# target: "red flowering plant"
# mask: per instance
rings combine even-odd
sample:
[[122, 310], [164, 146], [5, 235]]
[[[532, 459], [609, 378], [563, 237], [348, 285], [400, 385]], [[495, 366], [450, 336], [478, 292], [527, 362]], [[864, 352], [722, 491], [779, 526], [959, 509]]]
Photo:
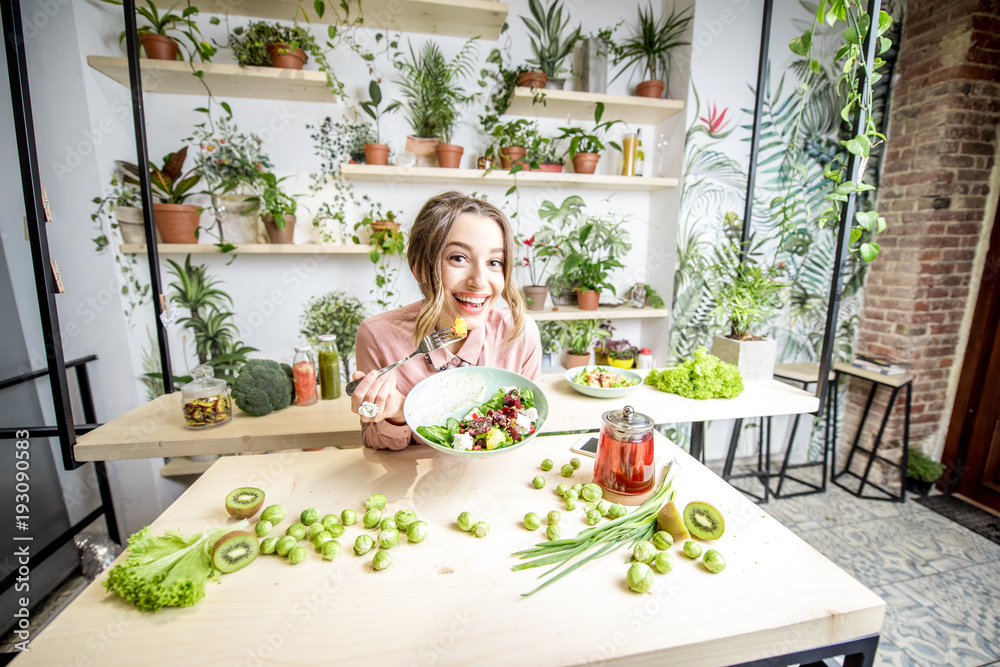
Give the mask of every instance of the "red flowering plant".
[[558, 246], [551, 244], [543, 232], [538, 232], [529, 237], [520, 239], [524, 254], [521, 259], [529, 274], [529, 286], [545, 286], [544, 279], [550, 263], [558, 254]]
[[262, 140], [255, 134], [242, 133], [228, 115], [215, 122], [209, 116], [205, 121], [196, 125], [192, 136], [185, 140], [198, 149], [195, 160], [203, 175], [207, 194], [223, 194], [239, 190], [252, 191], [262, 175], [273, 167], [269, 158], [262, 150]]

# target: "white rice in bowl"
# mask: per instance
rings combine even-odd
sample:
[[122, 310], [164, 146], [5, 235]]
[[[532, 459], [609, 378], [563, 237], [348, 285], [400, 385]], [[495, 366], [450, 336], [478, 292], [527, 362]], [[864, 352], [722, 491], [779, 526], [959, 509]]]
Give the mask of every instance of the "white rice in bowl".
[[417, 425], [431, 425], [441, 423], [450, 415], [460, 410], [465, 411], [484, 402], [486, 393], [485, 380], [480, 375], [464, 374], [438, 375], [422, 384], [420, 395], [407, 400], [416, 399], [411, 408], [411, 414], [415, 416]]

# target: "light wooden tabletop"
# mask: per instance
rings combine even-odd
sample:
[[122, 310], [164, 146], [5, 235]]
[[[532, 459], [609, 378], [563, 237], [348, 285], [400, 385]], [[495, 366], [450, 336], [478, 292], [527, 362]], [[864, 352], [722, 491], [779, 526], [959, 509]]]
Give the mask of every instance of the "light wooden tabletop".
[[[385, 493], [389, 511], [410, 508], [429, 524], [429, 537], [419, 545], [402, 542], [391, 551], [395, 563], [382, 573], [371, 570], [372, 555], [355, 557], [351, 545], [363, 529], [352, 526], [340, 540], [345, 549], [334, 561], [323, 561], [310, 546], [305, 562], [294, 566], [279, 556], [261, 556], [246, 569], [209, 583], [205, 598], [195, 607], [143, 613], [103, 589], [101, 574], [38, 636], [14, 665], [212, 665], [568, 665], [600, 660], [622, 660], [628, 664], [723, 665], [829, 645], [879, 633], [886, 605], [876, 596], [699, 463], [657, 434], [657, 460], [677, 459], [682, 466], [674, 482], [679, 506], [696, 499], [713, 503], [725, 515], [726, 533], [715, 543], [705, 543], [726, 555], [726, 570], [712, 575], [673, 546], [674, 571], [656, 576], [653, 590], [641, 596], [626, 589], [626, 549], [595, 560], [529, 599], [520, 595], [536, 587], [535, 571], [512, 572], [513, 552], [544, 540], [543, 530], [528, 532], [520, 524], [524, 513], [562, 509], [554, 490], [577, 435], [539, 437], [525, 447], [488, 460], [451, 457], [419, 445], [397, 452], [350, 449], [221, 458], [151, 525], [155, 534], [172, 528], [190, 533], [227, 524], [223, 499], [232, 488], [252, 484], [266, 491], [266, 504], [283, 503], [290, 515], [274, 531], [280, 534], [300, 510], [315, 506], [321, 514], [351, 508], [360, 511], [371, 492]], [[464, 510], [491, 524], [490, 534], [481, 540], [459, 530], [454, 519]], [[585, 529], [582, 510], [562, 510], [563, 536]], [[572, 481], [590, 482], [592, 459], [587, 458]], [[542, 474], [538, 463], [547, 456], [556, 462], [555, 470]], [[540, 473], [548, 479], [545, 489], [535, 490], [530, 480]]]
[[[234, 407], [234, 418], [228, 423], [200, 430], [187, 429], [183, 424], [180, 393], [174, 392], [151, 401], [79, 437], [73, 453], [78, 461], [108, 460], [257, 452], [314, 447], [351, 447], [360, 445], [360, 424], [358, 416], [350, 411], [350, 399], [344, 395], [335, 400], [321, 401], [306, 407], [292, 406], [263, 417], [249, 417]], [[819, 401], [813, 394], [775, 380], [748, 382], [742, 395], [733, 399], [694, 400], [663, 392], [643, 383], [623, 399], [597, 399], [575, 391], [561, 374], [544, 374], [538, 384], [549, 399], [550, 413], [540, 432], [547, 433], [601, 428], [601, 414], [610, 410], [620, 410], [627, 404], [659, 423], [678, 423], [816, 412]]]

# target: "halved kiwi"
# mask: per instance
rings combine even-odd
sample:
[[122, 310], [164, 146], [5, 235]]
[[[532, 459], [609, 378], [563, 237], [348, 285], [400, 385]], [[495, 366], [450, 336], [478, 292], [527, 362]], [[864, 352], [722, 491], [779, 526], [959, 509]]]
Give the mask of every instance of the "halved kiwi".
[[259, 544], [256, 535], [247, 531], [237, 530], [225, 534], [217, 540], [212, 549], [212, 559], [214, 566], [223, 573], [231, 573], [239, 570], [252, 562], [260, 552]]
[[707, 502], [693, 501], [686, 506], [683, 513], [683, 521], [687, 529], [694, 537], [705, 540], [717, 540], [723, 535], [725, 526], [722, 514], [717, 508]]
[[238, 518], [243, 519], [252, 517], [263, 506], [265, 495], [263, 491], [257, 488], [251, 487], [241, 487], [232, 491], [227, 495], [225, 503], [227, 512], [232, 516]]
[[673, 501], [670, 501], [665, 504], [658, 513], [657, 522], [659, 529], [670, 533], [676, 545], [690, 538], [688, 531]]

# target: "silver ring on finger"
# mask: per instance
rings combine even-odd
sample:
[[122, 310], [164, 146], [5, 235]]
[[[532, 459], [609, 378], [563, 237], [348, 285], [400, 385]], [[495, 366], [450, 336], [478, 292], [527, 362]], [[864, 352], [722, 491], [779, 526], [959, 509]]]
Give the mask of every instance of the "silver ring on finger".
[[379, 414], [380, 410], [379, 406], [375, 403], [367, 401], [363, 401], [359, 407], [358, 413], [361, 417], [370, 418], [374, 418]]

